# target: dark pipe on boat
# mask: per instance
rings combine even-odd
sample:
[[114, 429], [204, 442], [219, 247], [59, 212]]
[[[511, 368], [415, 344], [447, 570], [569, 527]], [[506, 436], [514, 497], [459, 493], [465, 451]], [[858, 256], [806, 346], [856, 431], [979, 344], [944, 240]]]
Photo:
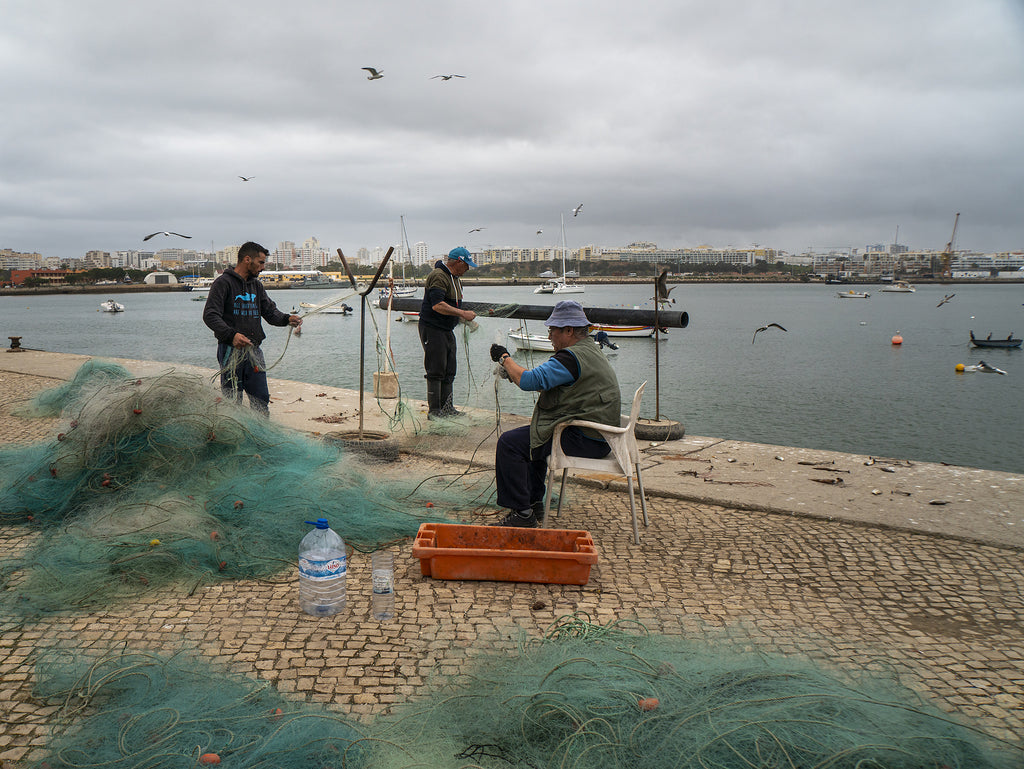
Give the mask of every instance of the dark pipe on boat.
[[[479, 317], [503, 317], [526, 320], [546, 320], [550, 315], [553, 308], [549, 305], [515, 305], [510, 313], [506, 311], [508, 305], [464, 301], [461, 306], [476, 313]], [[613, 325], [634, 325], [651, 326], [655, 325], [655, 310], [619, 308], [585, 307], [587, 318], [593, 323]], [[674, 311], [658, 310], [657, 321], [661, 328], [686, 328], [688, 324], [688, 314], [684, 311]], [[422, 300], [418, 298], [396, 297], [390, 300], [392, 310], [400, 312], [418, 312], [421, 308]], [[378, 306], [382, 309], [387, 309], [388, 299], [378, 300]], [[494, 314], [499, 310], [503, 310], [500, 316]]]

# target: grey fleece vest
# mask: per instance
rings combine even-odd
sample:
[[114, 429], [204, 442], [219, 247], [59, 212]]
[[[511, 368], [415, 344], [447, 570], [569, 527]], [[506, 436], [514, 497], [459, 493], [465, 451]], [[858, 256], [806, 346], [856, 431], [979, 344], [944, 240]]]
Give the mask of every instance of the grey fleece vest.
[[[580, 377], [573, 383], [559, 386], [542, 392], [539, 397], [531, 419], [530, 436], [531, 451], [551, 439], [557, 424], [574, 419], [582, 419], [615, 426], [620, 425], [620, 393], [617, 378], [609, 362], [596, 343], [588, 337], [565, 349], [576, 358], [580, 369]], [[594, 438], [601, 437], [595, 430], [583, 429], [584, 434]]]

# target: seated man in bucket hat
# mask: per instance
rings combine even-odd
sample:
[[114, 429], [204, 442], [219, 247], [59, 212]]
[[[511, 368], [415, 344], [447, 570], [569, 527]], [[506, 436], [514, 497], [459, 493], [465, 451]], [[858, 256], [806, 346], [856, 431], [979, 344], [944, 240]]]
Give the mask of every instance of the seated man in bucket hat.
[[[535, 369], [527, 370], [514, 361], [505, 347], [496, 344], [491, 346], [491, 358], [503, 368], [509, 379], [523, 390], [540, 392], [530, 425], [506, 431], [499, 437], [496, 449], [495, 464], [498, 505], [511, 511], [497, 525], [535, 528], [543, 511], [547, 462], [556, 425], [574, 418], [615, 425], [620, 421], [620, 392], [616, 375], [598, 345], [588, 335], [590, 324], [581, 305], [574, 301], [559, 301], [545, 323], [555, 354]], [[608, 444], [594, 431], [573, 426], [562, 431], [561, 444], [566, 454], [591, 458], [602, 458], [610, 452]]]

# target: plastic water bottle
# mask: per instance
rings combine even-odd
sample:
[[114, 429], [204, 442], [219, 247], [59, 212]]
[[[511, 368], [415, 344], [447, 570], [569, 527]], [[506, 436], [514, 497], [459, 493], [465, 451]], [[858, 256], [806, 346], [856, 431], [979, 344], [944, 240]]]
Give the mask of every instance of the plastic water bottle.
[[372, 554], [372, 612], [375, 619], [380, 620], [391, 619], [394, 615], [394, 580], [393, 555], [388, 552], [379, 551]]
[[341, 537], [330, 528], [327, 519], [320, 518], [315, 522], [304, 522], [317, 527], [304, 536], [299, 547], [299, 599], [301, 610], [313, 616], [329, 616], [344, 610], [346, 599], [346, 581], [347, 567], [345, 546]]

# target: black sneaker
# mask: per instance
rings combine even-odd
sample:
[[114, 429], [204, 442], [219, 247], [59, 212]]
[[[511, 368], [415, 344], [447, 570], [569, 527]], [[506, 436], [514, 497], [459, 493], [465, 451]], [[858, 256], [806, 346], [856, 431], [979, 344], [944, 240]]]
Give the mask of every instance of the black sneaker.
[[529, 528], [535, 528], [538, 524], [538, 520], [533, 510], [523, 511], [529, 515], [524, 515], [516, 511], [511, 511], [495, 525], [499, 526]]

